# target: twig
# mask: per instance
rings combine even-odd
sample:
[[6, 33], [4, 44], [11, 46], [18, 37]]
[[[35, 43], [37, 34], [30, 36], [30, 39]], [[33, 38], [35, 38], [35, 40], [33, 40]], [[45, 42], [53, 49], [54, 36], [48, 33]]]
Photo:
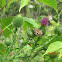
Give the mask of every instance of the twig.
[[0, 12], [8, 3], [12, 0], [9, 0], [5, 5], [0, 8]]
[[3, 29], [0, 33], [0, 34], [7, 28], [11, 25], [14, 23], [12, 23], [10, 24]]

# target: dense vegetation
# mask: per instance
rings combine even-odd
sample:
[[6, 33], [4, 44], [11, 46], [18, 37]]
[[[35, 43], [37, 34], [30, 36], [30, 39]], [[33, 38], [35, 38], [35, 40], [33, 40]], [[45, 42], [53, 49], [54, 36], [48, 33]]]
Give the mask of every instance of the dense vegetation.
[[62, 0], [0, 0], [0, 62], [62, 62]]

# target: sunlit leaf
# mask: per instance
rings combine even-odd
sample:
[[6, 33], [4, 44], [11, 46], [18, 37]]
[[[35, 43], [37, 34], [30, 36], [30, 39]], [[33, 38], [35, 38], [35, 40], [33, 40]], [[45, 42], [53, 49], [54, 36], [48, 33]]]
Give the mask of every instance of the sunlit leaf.
[[28, 22], [30, 26], [30, 24], [34, 27], [39, 28], [41, 26], [37, 23], [36, 22], [36, 21], [30, 18], [24, 17], [23, 16], [23, 20], [27, 22], [27, 24]]
[[50, 6], [56, 10], [57, 13], [57, 1], [55, 0], [38, 0], [41, 2], [49, 6]]
[[47, 50], [46, 51], [44, 55], [50, 53], [54, 52], [60, 49], [61, 47], [62, 49], [62, 42], [58, 41], [57, 41], [55, 42], [54, 42], [49, 45]]
[[62, 56], [62, 49], [60, 49], [59, 54], [59, 58], [61, 58]]
[[[2, 30], [12, 22], [13, 17], [8, 17], [1, 20], [1, 28]], [[6, 28], [3, 32], [3, 34], [6, 38], [7, 37], [9, 36], [11, 32], [7, 29]], [[13, 29], [13, 26], [11, 25], [8, 27], [11, 29]]]
[[0, 8], [5, 4], [5, 0], [0, 0]]
[[25, 33], [28, 27], [28, 25], [25, 21], [23, 24], [23, 29]]
[[21, 3], [19, 11], [20, 13], [20, 11], [23, 7], [27, 5], [30, 0], [21, 0]]

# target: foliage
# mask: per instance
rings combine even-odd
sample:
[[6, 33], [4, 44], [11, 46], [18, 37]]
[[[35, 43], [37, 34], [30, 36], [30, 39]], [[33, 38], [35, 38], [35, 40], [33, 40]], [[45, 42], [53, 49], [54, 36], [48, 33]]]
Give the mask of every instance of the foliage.
[[[10, 24], [11, 24], [13, 17], [7, 17], [9, 18], [5, 18], [1, 20], [1, 28], [2, 30], [7, 26]], [[7, 37], [9, 36], [11, 32], [6, 28], [3, 33], [4, 36]], [[12, 24], [11, 26], [9, 26], [10, 29], [14, 29], [13, 28]]]
[[[38, 0], [40, 1], [36, 0], [32, 1], [33, 0], [21, 0], [21, 3], [20, 0], [12, 0], [6, 1], [8, 0], [4, 1], [6, 0], [0, 0], [0, 22], [1, 26], [0, 28], [1, 30], [0, 35], [1, 33], [0, 42], [0, 62], [57, 62], [62, 61], [62, 24], [61, 19], [62, 21], [61, 15], [62, 11], [61, 7], [60, 7], [62, 2], [58, 0], [58, 2], [55, 0]], [[51, 14], [53, 16], [48, 16]], [[19, 16], [21, 15], [22, 13], [22, 16]], [[19, 7], [20, 5], [20, 9]], [[19, 13], [20, 15], [18, 15]], [[3, 37], [4, 35], [4, 39]]]
[[57, 11], [57, 1], [55, 0], [50, 1], [52, 0], [39, 0], [39, 1], [44, 3], [52, 7]]
[[20, 13], [20, 11], [23, 7], [27, 5], [30, 0], [21, 0], [21, 3], [19, 11]]

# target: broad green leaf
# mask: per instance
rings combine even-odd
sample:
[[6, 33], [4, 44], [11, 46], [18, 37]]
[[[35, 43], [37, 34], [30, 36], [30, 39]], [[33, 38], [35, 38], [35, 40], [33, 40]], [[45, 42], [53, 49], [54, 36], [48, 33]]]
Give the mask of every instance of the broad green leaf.
[[38, 0], [41, 2], [49, 6], [50, 6], [56, 10], [57, 13], [57, 1], [55, 0]]
[[2, 6], [5, 5], [5, 0], [2, 0]]
[[28, 25], [25, 21], [23, 24], [23, 29], [25, 33], [28, 27]]
[[5, 6], [5, 0], [0, 0], [0, 9], [4, 4]]
[[48, 48], [45, 53], [44, 55], [50, 53], [54, 52], [62, 48], [62, 42], [58, 41], [51, 43], [48, 47]]
[[[9, 18], [5, 18], [1, 20], [1, 28], [2, 30], [10, 24], [11, 24], [13, 17], [7, 17]], [[6, 38], [7, 37], [9, 36], [11, 32], [7, 29], [6, 28], [3, 32], [3, 34]], [[13, 29], [13, 26], [11, 25], [7, 28]]]
[[5, 53], [6, 47], [3, 43], [0, 43], [0, 55], [3, 55]]
[[60, 59], [62, 56], [62, 49], [60, 49], [59, 54], [60, 52], [59, 57]]
[[30, 0], [21, 0], [21, 3], [19, 11], [20, 13], [20, 11], [23, 7], [27, 5]]
[[62, 3], [62, 0], [60, 0], [61, 1]]
[[36, 21], [30, 18], [24, 17], [23, 16], [23, 20], [27, 22], [27, 24], [28, 22], [30, 26], [30, 24], [34, 27], [39, 28], [41, 26], [37, 23], [36, 22]]
[[0, 0], [0, 9], [2, 6], [2, 0]]

